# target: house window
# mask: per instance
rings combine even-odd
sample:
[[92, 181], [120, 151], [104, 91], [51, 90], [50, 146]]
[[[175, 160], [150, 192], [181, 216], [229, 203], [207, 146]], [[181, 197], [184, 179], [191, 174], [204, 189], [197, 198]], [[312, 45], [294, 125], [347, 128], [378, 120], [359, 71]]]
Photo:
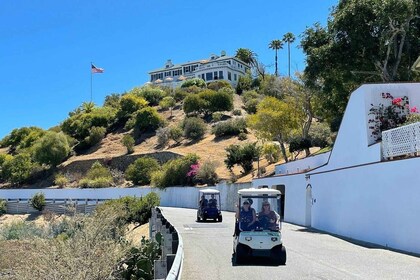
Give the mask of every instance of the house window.
[[223, 75], [223, 71], [219, 71], [219, 74], [218, 78], [220, 79], [224, 79]]
[[212, 72], [208, 72], [207, 74], [206, 72], [206, 81], [213, 80], [213, 73]]
[[216, 72], [215, 70], [213, 74], [214, 76], [214, 80], [218, 80], [217, 70]]
[[228, 80], [232, 80], [231, 74], [232, 73], [228, 71]]
[[204, 81], [205, 79], [205, 75], [203, 74], [202, 73], [201, 77]]
[[234, 74], [234, 81], [238, 80], [237, 79], [237, 74]]

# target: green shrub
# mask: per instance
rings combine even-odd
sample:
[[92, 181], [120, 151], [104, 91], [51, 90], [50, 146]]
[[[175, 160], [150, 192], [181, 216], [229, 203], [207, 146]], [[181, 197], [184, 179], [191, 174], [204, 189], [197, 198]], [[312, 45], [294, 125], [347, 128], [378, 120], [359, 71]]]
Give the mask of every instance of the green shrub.
[[199, 87], [202, 88], [206, 88], [206, 82], [203, 80], [199, 78], [192, 78], [194, 79], [189, 79], [185, 81], [181, 84], [181, 88], [187, 88], [193, 86]]
[[218, 111], [229, 111], [233, 109], [233, 92], [226, 88], [222, 88], [222, 89], [216, 92], [211, 90], [204, 90], [198, 94], [199, 98], [203, 100], [201, 103], [204, 110], [206, 114]]
[[159, 106], [164, 110], [166, 110], [175, 106], [176, 104], [175, 100], [174, 98], [170, 96], [166, 96], [159, 102]]
[[216, 184], [218, 181], [218, 176], [216, 172], [216, 169], [218, 165], [216, 161], [209, 160], [202, 163], [199, 168], [196, 175], [196, 178], [205, 184], [212, 185]]
[[129, 165], [125, 173], [126, 179], [132, 181], [136, 185], [145, 185], [150, 184], [151, 178], [151, 174], [156, 171], [159, 170], [160, 166], [157, 160], [153, 158], [147, 157], [143, 157], [138, 159], [133, 163]]
[[242, 111], [239, 109], [235, 109], [234, 111], [233, 109], [233, 113], [232, 111], [233, 115], [237, 116], [241, 116], [242, 115]]
[[85, 137], [85, 141], [89, 146], [93, 146], [101, 142], [101, 141], [105, 136], [106, 132], [106, 128], [104, 127], [92, 127], [89, 131], [89, 135], [86, 139]]
[[240, 134], [239, 132], [238, 139], [238, 140], [243, 141], [247, 139], [247, 134], [245, 132], [241, 132]]
[[406, 121], [403, 125], [406, 125], [418, 122], [420, 122], [420, 114], [418, 113], [412, 113], [408, 115]]
[[10, 151], [15, 151], [17, 148], [22, 149], [31, 147], [34, 142], [42, 136], [44, 132], [41, 128], [35, 127], [21, 127], [23, 128], [14, 129], [10, 134], [3, 138], [0, 142], [0, 147], [9, 147]]
[[23, 183], [28, 180], [32, 173], [32, 172], [36, 166], [31, 160], [31, 156], [26, 153], [22, 153], [10, 158], [9, 156], [3, 164], [1, 170], [1, 176], [4, 180], [9, 182], [13, 184], [19, 184]]
[[323, 148], [332, 145], [332, 133], [327, 123], [314, 122], [311, 126], [309, 132], [309, 137], [311, 141], [312, 146], [317, 147]]
[[110, 187], [112, 184], [113, 180], [112, 175], [109, 169], [97, 161], [91, 166], [84, 179], [80, 180], [79, 184], [83, 187], [90, 188], [97, 188]]
[[44, 231], [33, 223], [22, 221], [18, 221], [9, 224], [3, 225], [0, 230], [0, 239], [9, 240], [32, 240], [36, 237], [45, 237]]
[[136, 117], [135, 128], [139, 131], [155, 131], [158, 127], [163, 125], [164, 121], [155, 108], [149, 107], [147, 107], [142, 109], [137, 113]]
[[264, 144], [262, 149], [262, 153], [266, 159], [270, 164], [273, 163], [278, 162], [280, 158], [280, 149], [279, 145], [272, 143], [266, 143], [268, 144]]
[[185, 97], [189, 94], [185, 89], [181, 88], [176, 88], [174, 94], [174, 98], [176, 102], [179, 102], [185, 99]]
[[242, 94], [241, 96], [244, 103], [246, 103], [251, 100], [253, 99], [257, 99], [261, 97], [260, 96], [255, 90], [250, 90], [252, 91], [247, 91]]
[[112, 108], [119, 109], [120, 108], [121, 94], [115, 93], [114, 93], [107, 95], [105, 98], [104, 105], [102, 106], [106, 107], [110, 107]]
[[165, 188], [170, 186], [183, 185], [187, 184], [187, 173], [190, 171], [191, 165], [197, 164], [199, 157], [194, 154], [189, 154], [184, 157], [172, 160], [169, 161], [162, 166], [162, 170], [152, 173], [152, 178], [151, 182], [153, 186], [160, 188]]
[[223, 117], [223, 113], [219, 112], [214, 112], [212, 115], [212, 119], [214, 122], [218, 122], [221, 121], [222, 117]]
[[63, 133], [47, 132], [43, 137], [36, 142], [33, 148], [33, 153], [35, 161], [41, 164], [46, 164], [51, 166], [55, 166], [62, 162], [70, 153], [70, 147], [68, 143], [67, 138]]
[[189, 139], [193, 140], [197, 140], [201, 139], [204, 135], [206, 131], [206, 125], [202, 119], [194, 117], [189, 117], [191, 118], [185, 118], [182, 125], [183, 129], [183, 133], [186, 138]]
[[206, 108], [206, 104], [204, 100], [197, 95], [195, 94], [188, 94], [184, 100], [183, 105], [183, 112], [184, 110], [185, 114], [189, 114], [194, 113], [192, 114], [197, 114], [201, 112]]
[[169, 133], [169, 138], [176, 142], [178, 145], [182, 139], [183, 134], [183, 130], [179, 127], [177, 126], [173, 126], [175, 127], [171, 127]]
[[240, 165], [243, 169], [244, 173], [249, 173], [253, 168], [253, 163], [254, 159], [258, 156], [260, 152], [258, 148], [255, 143], [247, 143], [242, 146], [238, 145], [231, 145], [226, 148], [227, 156], [225, 160], [226, 167], [231, 171], [235, 164]]
[[0, 216], [3, 216], [1, 215], [6, 214], [7, 208], [7, 204], [5, 200], [1, 200], [0, 198]]
[[225, 87], [231, 89], [232, 89], [232, 87], [230, 83], [228, 81], [224, 80], [219, 80], [217, 81], [216, 81], [208, 83], [207, 88], [212, 90], [217, 91]]
[[126, 94], [121, 97], [119, 104], [120, 104], [119, 109], [116, 116], [119, 122], [123, 124], [124, 123], [136, 112], [148, 106], [148, 102], [145, 99], [134, 94]]
[[130, 135], [129, 134], [125, 134], [122, 139], [122, 143], [127, 149], [127, 153], [131, 154], [132, 153], [134, 152], [134, 146], [135, 142], [134, 138]]
[[30, 201], [30, 205], [35, 209], [39, 211], [42, 211], [46, 204], [45, 197], [45, 196], [43, 193], [39, 192], [39, 193], [34, 194]]
[[289, 151], [290, 153], [304, 151], [302, 150], [309, 149], [311, 146], [312, 148], [311, 140], [307, 138], [297, 137], [296, 138], [292, 138], [289, 142]]
[[212, 133], [217, 137], [227, 136], [238, 135], [241, 133], [246, 131], [246, 122], [244, 118], [235, 118], [237, 119], [233, 119], [217, 123], [214, 127], [213, 126]]
[[162, 89], [155, 87], [146, 86], [146, 87], [141, 88], [139, 96], [144, 98], [149, 104], [151, 106], [155, 106], [159, 104], [160, 100], [162, 100], [165, 96], [166, 94]]
[[241, 94], [245, 91], [247, 91], [251, 89], [252, 85], [252, 78], [250, 75], [246, 75], [244, 76], [240, 76], [238, 80], [238, 83], [236, 88], [236, 92], [237, 94]]
[[164, 127], [166, 128], [159, 128], [156, 130], [157, 142], [160, 147], [164, 147], [169, 143], [170, 137], [170, 128], [168, 127]]
[[245, 111], [249, 114], [255, 114], [257, 111], [257, 105], [260, 103], [258, 99], [250, 99], [250, 100], [246, 102], [244, 107]]
[[56, 174], [54, 181], [54, 184], [62, 188], [66, 186], [69, 182], [69, 180], [64, 174], [60, 173]]

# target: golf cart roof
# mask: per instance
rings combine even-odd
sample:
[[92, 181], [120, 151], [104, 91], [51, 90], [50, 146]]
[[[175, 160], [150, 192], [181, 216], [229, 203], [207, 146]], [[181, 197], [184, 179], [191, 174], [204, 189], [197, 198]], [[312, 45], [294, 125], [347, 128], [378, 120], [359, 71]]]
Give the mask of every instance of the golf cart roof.
[[278, 190], [265, 188], [258, 189], [254, 188], [250, 188], [248, 189], [244, 189], [238, 190], [238, 194], [242, 196], [246, 196], [253, 195], [258, 196], [265, 195], [274, 196], [279, 195], [282, 193]]
[[216, 194], [220, 193], [218, 190], [214, 189], [200, 189], [199, 191], [200, 193], [211, 194]]

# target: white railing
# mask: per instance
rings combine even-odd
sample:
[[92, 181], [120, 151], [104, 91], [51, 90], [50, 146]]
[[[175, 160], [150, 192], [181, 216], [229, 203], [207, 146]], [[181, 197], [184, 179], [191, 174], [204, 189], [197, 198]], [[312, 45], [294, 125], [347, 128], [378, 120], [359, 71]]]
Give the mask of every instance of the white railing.
[[414, 155], [420, 153], [420, 122], [415, 123], [392, 129], [382, 132], [382, 150], [383, 158], [386, 159], [392, 158], [397, 156], [408, 155]]

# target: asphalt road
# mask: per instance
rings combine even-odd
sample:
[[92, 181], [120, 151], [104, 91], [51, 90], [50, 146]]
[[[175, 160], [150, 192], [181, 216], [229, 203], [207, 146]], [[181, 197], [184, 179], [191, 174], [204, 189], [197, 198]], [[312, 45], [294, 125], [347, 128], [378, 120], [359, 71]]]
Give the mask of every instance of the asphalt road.
[[234, 223], [234, 213], [228, 212], [223, 212], [223, 223], [207, 222], [209, 223], [196, 222], [196, 210], [190, 209], [161, 207], [162, 213], [179, 231], [183, 238], [185, 255], [182, 279], [204, 279], [208, 280], [219, 279], [245, 279], [249, 280], [258, 279], [266, 280], [273, 279], [420, 279], [420, 258], [379, 248], [373, 248], [350, 242], [327, 234], [314, 231], [304, 227], [283, 223], [282, 231], [284, 244], [287, 250], [287, 266], [277, 266], [264, 259], [259, 259], [239, 266], [232, 264], [232, 254]]

